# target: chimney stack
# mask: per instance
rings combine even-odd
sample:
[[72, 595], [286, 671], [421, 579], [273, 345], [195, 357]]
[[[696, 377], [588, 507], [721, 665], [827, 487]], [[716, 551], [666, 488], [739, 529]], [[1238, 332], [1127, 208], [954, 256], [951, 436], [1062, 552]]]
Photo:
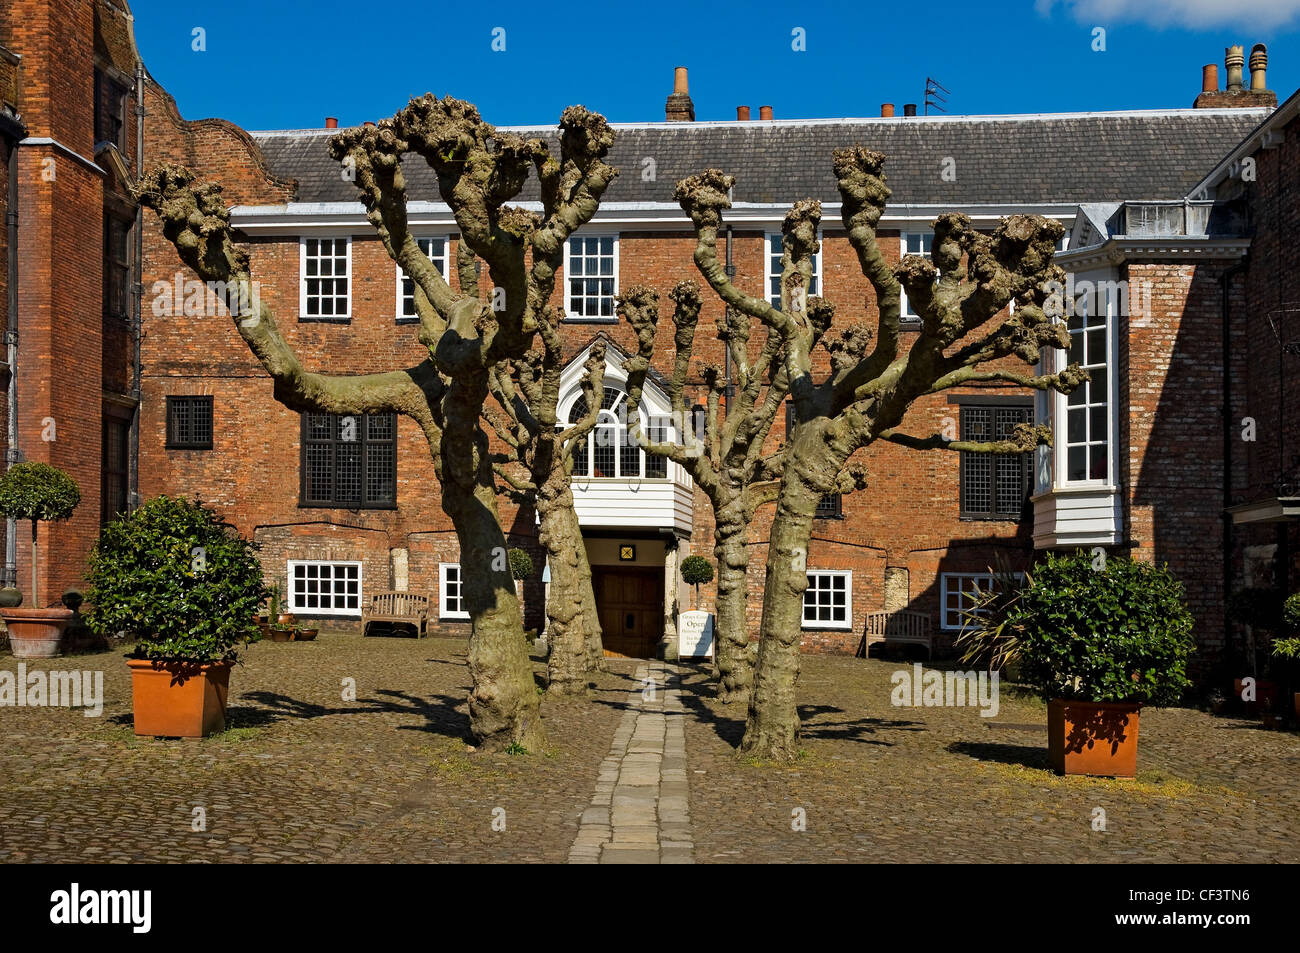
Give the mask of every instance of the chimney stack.
[[679, 66], [675, 68], [673, 93], [667, 98], [665, 110], [665, 121], [672, 122], [695, 121], [695, 114], [693, 103], [689, 95], [688, 80], [688, 71], [686, 67]]
[[1204, 65], [1202, 72], [1202, 88], [1193, 105], [1198, 108], [1275, 108], [1277, 104], [1276, 94], [1267, 89], [1266, 70], [1268, 59], [1266, 47], [1261, 43], [1252, 46], [1249, 60], [1250, 72], [1249, 85], [1243, 84], [1244, 48], [1241, 44], [1225, 47], [1226, 88], [1220, 89], [1218, 85], [1218, 70], [1215, 64]]
[[737, 106], [737, 121], [750, 121], [750, 106]]
[[880, 116], [884, 118], [889, 118], [894, 117], [895, 109], [893, 103], [882, 103], [880, 110]]
[[1249, 59], [1250, 77], [1250, 92], [1255, 93], [1267, 91], [1266, 80], [1266, 69], [1268, 61], [1267, 49], [1263, 43], [1257, 43], [1252, 48]]
[[917, 105], [914, 103], [909, 103], [904, 105], [904, 117], [915, 117], [917, 114]]
[[1234, 45], [1225, 48], [1225, 60], [1227, 91], [1232, 92], [1239, 92], [1243, 89], [1242, 72], [1244, 62], [1243, 45]]
[[325, 124], [325, 128], [334, 129], [338, 127], [338, 122], [337, 118], [333, 117], [326, 117]]
[[769, 121], [773, 119], [773, 107], [769, 105], [760, 105], [760, 119]]

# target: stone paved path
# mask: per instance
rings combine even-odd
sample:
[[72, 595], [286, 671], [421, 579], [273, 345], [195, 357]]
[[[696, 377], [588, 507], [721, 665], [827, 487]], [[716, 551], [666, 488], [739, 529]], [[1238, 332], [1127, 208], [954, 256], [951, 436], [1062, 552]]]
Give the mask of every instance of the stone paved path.
[[635, 684], [627, 693], [627, 707], [608, 755], [601, 764], [592, 803], [582, 814], [579, 832], [569, 853], [570, 863], [692, 863], [693, 844], [689, 819], [684, 730], [679, 671], [663, 662], [650, 661], [636, 669]]

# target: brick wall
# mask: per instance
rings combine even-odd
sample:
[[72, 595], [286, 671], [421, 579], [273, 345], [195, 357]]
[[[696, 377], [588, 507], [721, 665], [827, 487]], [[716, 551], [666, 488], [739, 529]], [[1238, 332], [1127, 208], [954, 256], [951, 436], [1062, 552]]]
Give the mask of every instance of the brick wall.
[[[146, 307], [145, 380], [142, 433], [142, 489], [146, 497], [162, 491], [196, 493], [218, 505], [244, 531], [263, 539], [269, 528], [299, 525], [346, 527], [368, 561], [392, 546], [409, 550], [409, 588], [437, 591], [439, 562], [456, 561], [455, 536], [439, 505], [438, 488], [421, 435], [409, 420], [399, 423], [398, 506], [392, 510], [352, 512], [298, 507], [299, 418], [273, 402], [270, 382], [226, 318], [160, 317]], [[807, 632], [807, 647], [830, 651], [856, 651], [868, 612], [883, 608], [885, 565], [908, 569], [910, 596], [923, 609], [937, 611], [940, 572], [987, 570], [1000, 550], [1020, 565], [1030, 558], [1028, 521], [962, 521], [958, 515], [958, 457], [951, 453], [918, 453], [888, 444], [862, 453], [872, 473], [872, 488], [845, 500], [843, 519], [818, 521], [808, 567], [853, 570], [853, 630]], [[307, 367], [361, 373], [414, 364], [423, 356], [412, 327], [395, 325], [396, 270], [377, 240], [363, 230], [352, 241], [352, 319], [346, 324], [298, 322], [299, 247], [297, 238], [254, 239], [249, 246], [261, 294]], [[163, 116], [183, 134], [168, 151], [197, 166], [196, 173], [224, 183], [230, 202], [284, 202], [284, 192], [263, 173], [256, 146], [226, 124], [185, 124], [171, 112]], [[647, 283], [665, 293], [682, 277], [698, 277], [692, 261], [694, 238], [688, 231], [625, 231], [620, 234], [620, 284]], [[164, 448], [163, 398], [180, 393], [213, 393], [217, 435], [213, 451], [169, 451]], [[845, 235], [827, 224], [822, 275], [827, 296], [841, 304], [841, 320], [850, 321], [857, 303], [873, 297]], [[760, 294], [765, 280], [764, 233], [738, 230], [733, 251], [739, 286]], [[146, 285], [188, 274], [149, 218], [146, 231]], [[625, 323], [570, 322], [562, 327], [566, 344], [575, 354], [599, 331], [628, 351], [635, 351], [635, 336]], [[911, 433], [937, 433], [959, 410], [943, 396], [919, 403], [905, 423]], [[772, 506], [754, 520], [751, 612], [760, 612], [763, 566]], [[723, 362], [721, 345], [710, 333], [722, 305], [707, 294], [696, 356], [700, 361]], [[687, 551], [710, 555], [714, 538], [707, 500], [696, 492], [694, 534]], [[514, 546], [531, 542], [534, 519], [502, 499], [501, 514]], [[656, 356], [657, 369], [668, 374], [674, 359], [671, 322], [665, 309]], [[290, 533], [285, 544], [262, 551], [269, 572], [280, 574], [289, 551], [304, 538]], [[543, 601], [526, 597], [527, 625], [540, 625]], [[784, 439], [784, 414], [779, 416], [768, 446], [774, 450]], [[898, 235], [881, 236], [887, 256], [899, 257]], [[441, 631], [465, 631], [464, 623], [439, 622]], [[817, 373], [828, 371], [827, 357], [819, 351]]]

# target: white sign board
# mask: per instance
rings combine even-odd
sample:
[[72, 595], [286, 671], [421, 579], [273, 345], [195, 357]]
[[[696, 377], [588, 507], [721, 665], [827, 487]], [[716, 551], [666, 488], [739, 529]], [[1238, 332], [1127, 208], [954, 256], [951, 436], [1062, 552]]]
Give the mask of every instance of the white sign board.
[[678, 622], [679, 658], [713, 657], [714, 649], [714, 617], [711, 613], [696, 610], [679, 613]]

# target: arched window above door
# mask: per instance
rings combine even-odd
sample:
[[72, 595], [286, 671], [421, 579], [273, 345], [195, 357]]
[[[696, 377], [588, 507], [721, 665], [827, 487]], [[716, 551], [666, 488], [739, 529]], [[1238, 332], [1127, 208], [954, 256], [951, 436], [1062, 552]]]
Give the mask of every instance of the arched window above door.
[[[667, 477], [667, 460], [644, 452], [629, 435], [626, 423], [627, 394], [619, 388], [606, 385], [603, 390], [601, 409], [596, 427], [574, 449], [574, 475], [595, 478], [635, 478], [662, 479]], [[651, 441], [660, 442], [668, 439], [669, 431], [665, 420], [650, 417], [642, 407], [639, 420], [643, 432]], [[570, 408], [567, 421], [571, 425], [583, 419], [590, 410], [585, 396], [580, 394]]]

